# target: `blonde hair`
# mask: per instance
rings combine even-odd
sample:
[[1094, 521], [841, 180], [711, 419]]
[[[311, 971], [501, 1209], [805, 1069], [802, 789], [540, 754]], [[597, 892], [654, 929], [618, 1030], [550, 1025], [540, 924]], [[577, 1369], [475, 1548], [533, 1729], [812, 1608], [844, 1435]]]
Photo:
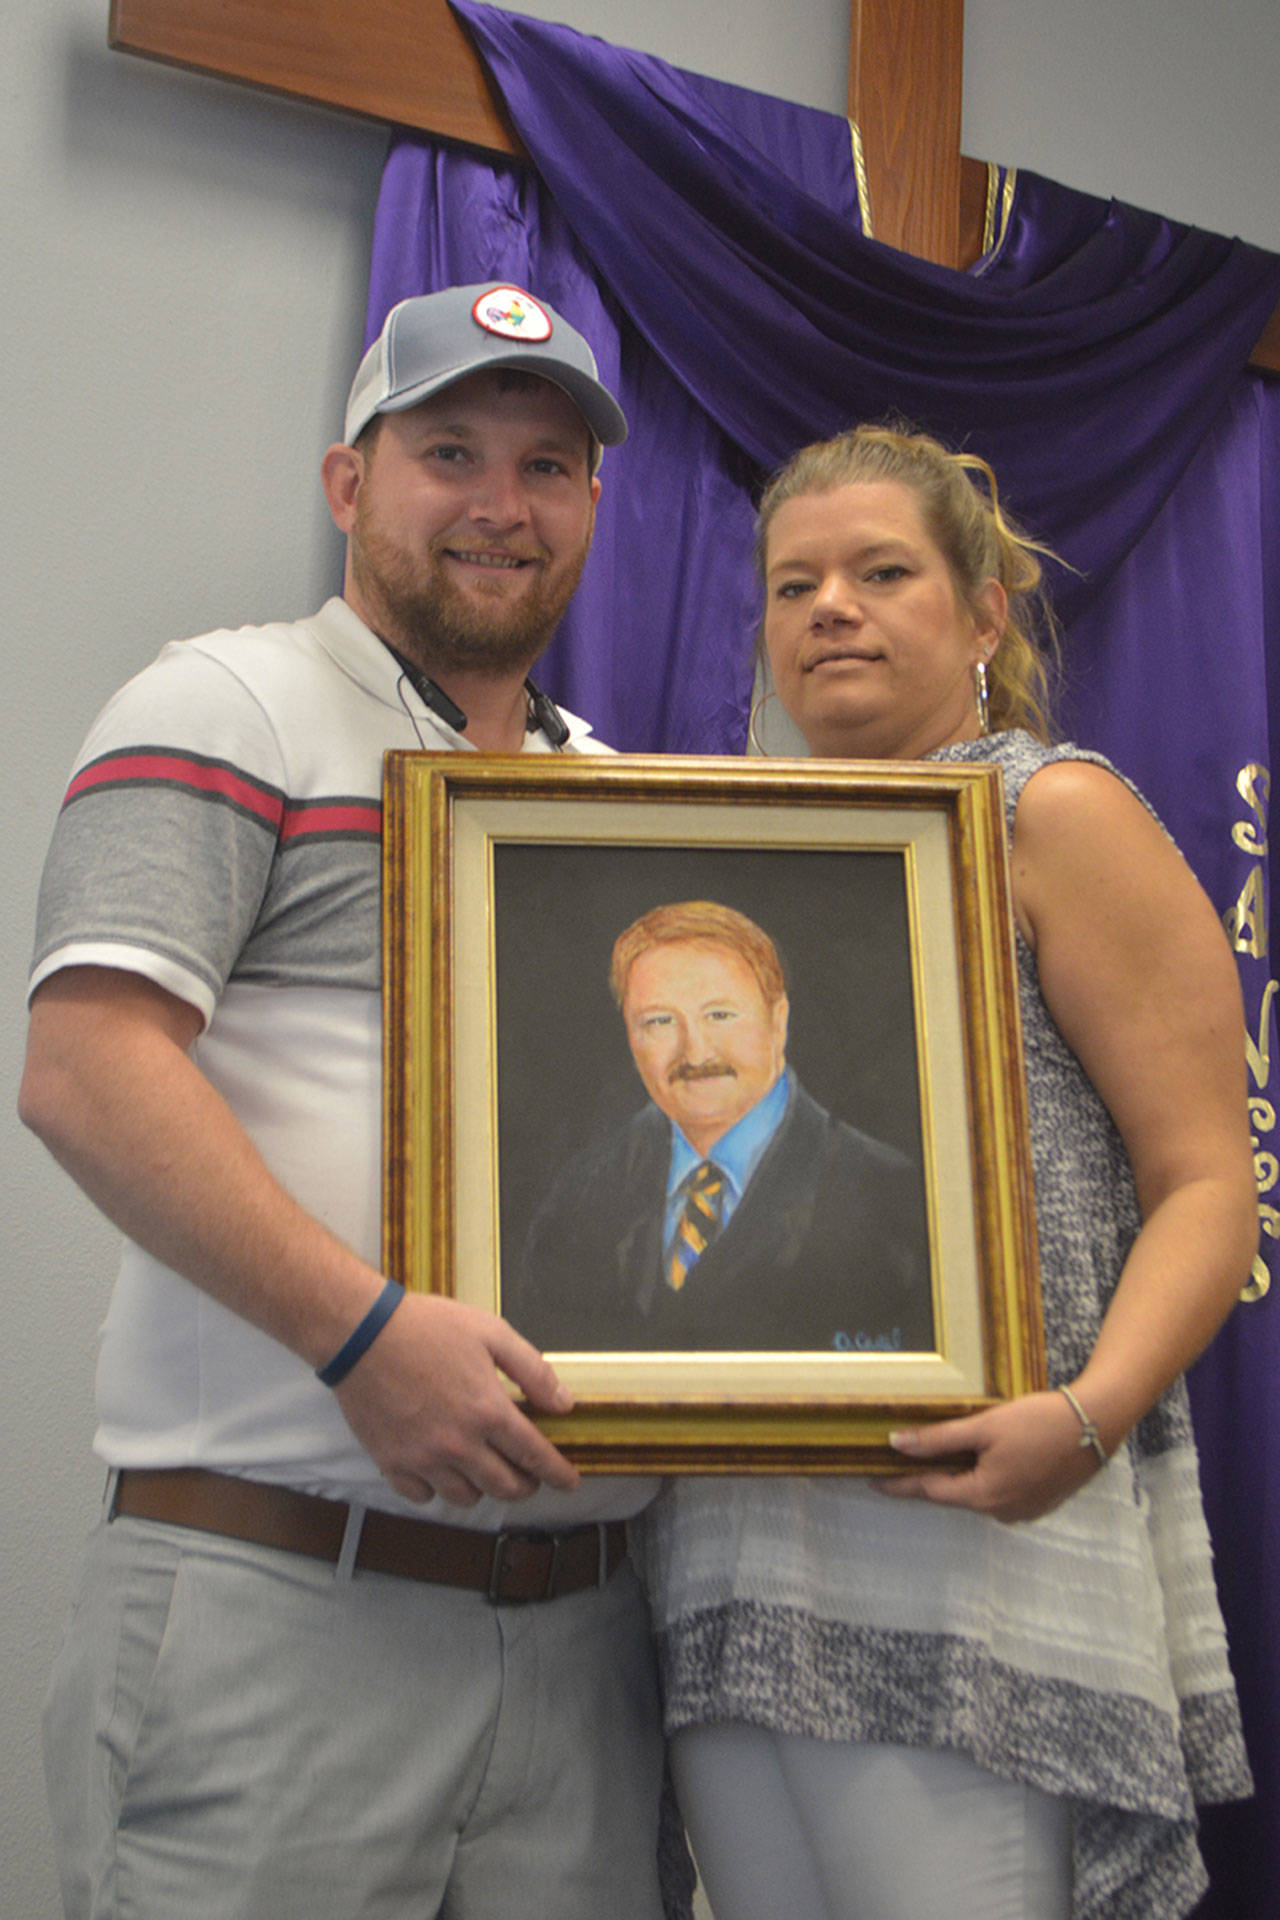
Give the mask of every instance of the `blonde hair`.
[[1051, 550], [1026, 536], [1000, 505], [995, 475], [986, 461], [970, 453], [953, 453], [935, 439], [893, 423], [860, 426], [799, 450], [767, 485], [758, 509], [756, 558], [763, 576], [769, 528], [781, 505], [803, 495], [829, 492], [850, 484], [889, 481], [906, 487], [917, 501], [925, 528], [943, 555], [962, 604], [972, 611], [979, 588], [990, 578], [999, 582], [1008, 597], [1008, 617], [1000, 642], [986, 667], [991, 729], [1023, 727], [1044, 742], [1050, 738], [1050, 675], [1058, 659], [1057, 627], [1044, 590], [1039, 556], [1053, 558]]
[[622, 1005], [631, 968], [640, 956], [654, 946], [684, 942], [725, 947], [746, 963], [759, 985], [767, 1005], [772, 1006], [786, 994], [785, 978], [776, 946], [761, 928], [740, 912], [716, 902], [694, 901], [661, 905], [636, 920], [618, 938], [614, 945], [609, 979], [616, 1004]]

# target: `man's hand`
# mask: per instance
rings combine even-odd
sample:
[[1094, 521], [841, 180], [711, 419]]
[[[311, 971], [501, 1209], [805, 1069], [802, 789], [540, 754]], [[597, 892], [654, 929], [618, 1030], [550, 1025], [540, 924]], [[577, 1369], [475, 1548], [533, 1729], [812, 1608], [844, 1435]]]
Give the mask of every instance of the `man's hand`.
[[538, 1411], [561, 1414], [571, 1409], [572, 1397], [534, 1347], [499, 1317], [438, 1295], [409, 1294], [335, 1393], [351, 1428], [395, 1490], [416, 1503], [437, 1495], [459, 1506], [473, 1506], [483, 1493], [506, 1501], [525, 1497], [542, 1484], [568, 1492], [579, 1485], [579, 1474], [515, 1405], [499, 1374], [506, 1374]]

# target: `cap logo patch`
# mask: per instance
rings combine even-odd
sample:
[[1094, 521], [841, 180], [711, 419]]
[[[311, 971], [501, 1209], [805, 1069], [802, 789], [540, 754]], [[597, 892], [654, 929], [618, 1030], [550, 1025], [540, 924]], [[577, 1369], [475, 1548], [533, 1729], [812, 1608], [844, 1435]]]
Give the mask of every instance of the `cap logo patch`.
[[546, 341], [552, 334], [552, 324], [549, 316], [533, 297], [519, 288], [500, 286], [488, 290], [477, 299], [472, 310], [474, 319], [486, 331], [505, 338], [535, 342]]

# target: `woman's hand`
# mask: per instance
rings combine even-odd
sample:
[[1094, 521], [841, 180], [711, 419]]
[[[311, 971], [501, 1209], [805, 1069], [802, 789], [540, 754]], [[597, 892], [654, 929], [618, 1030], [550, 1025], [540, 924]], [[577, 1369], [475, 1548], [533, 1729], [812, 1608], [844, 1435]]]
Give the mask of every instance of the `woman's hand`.
[[[886, 1494], [970, 1509], [1006, 1522], [1032, 1520], [1050, 1512], [1101, 1470], [1097, 1452], [1083, 1438], [1081, 1422], [1062, 1392], [1036, 1392], [975, 1415], [892, 1433], [891, 1444], [920, 1468], [874, 1482]], [[959, 1454], [973, 1454], [973, 1465], [964, 1469], [930, 1466], [933, 1460]]]

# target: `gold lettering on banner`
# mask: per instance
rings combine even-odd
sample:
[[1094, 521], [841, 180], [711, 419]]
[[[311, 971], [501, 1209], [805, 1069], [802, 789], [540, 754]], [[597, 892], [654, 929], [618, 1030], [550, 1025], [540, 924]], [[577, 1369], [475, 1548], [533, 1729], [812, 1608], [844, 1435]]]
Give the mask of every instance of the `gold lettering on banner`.
[[[1241, 768], [1235, 786], [1254, 818], [1234, 823], [1231, 835], [1233, 844], [1256, 860], [1233, 907], [1224, 916], [1224, 925], [1235, 952], [1264, 960], [1269, 947], [1266, 876], [1262, 862], [1268, 851], [1269, 771], [1257, 762]], [[1267, 1094], [1271, 1070], [1270, 1023], [1278, 982], [1271, 977], [1263, 990], [1256, 1037], [1246, 1029], [1246, 1058], [1252, 1086], [1248, 1103], [1261, 1232], [1272, 1240], [1280, 1240], [1280, 1211], [1261, 1196], [1270, 1194], [1280, 1180], [1280, 1160], [1267, 1137], [1276, 1127], [1276, 1107]], [[1250, 1278], [1239, 1297], [1246, 1302], [1261, 1300], [1269, 1291], [1272, 1277], [1260, 1252], [1253, 1261]]]
[[[1249, 1304], [1260, 1300], [1268, 1294], [1271, 1284], [1271, 1275], [1263, 1257], [1260, 1252], [1254, 1259], [1249, 1280], [1241, 1291], [1239, 1298], [1244, 1303]], [[1263, 1233], [1272, 1239], [1280, 1239], [1280, 1213], [1268, 1205], [1259, 1204], [1259, 1216]]]
[[[1246, 1055], [1249, 1071], [1255, 1086], [1262, 1089], [1267, 1085], [1270, 1074], [1270, 1054], [1269, 1031], [1271, 1007], [1278, 988], [1275, 978], [1269, 980], [1265, 988], [1259, 1017], [1259, 1030], [1257, 1043], [1246, 1028]], [[1252, 1115], [1256, 1106], [1260, 1111], [1257, 1116], [1260, 1130], [1268, 1131], [1275, 1126], [1275, 1110], [1267, 1100], [1250, 1096], [1250, 1111]]]
[[1245, 884], [1235, 904], [1224, 916], [1224, 925], [1234, 950], [1258, 958], [1266, 958], [1268, 951], [1268, 929], [1265, 879], [1263, 869], [1260, 865], [1251, 869]]
[[1238, 848], [1257, 857], [1264, 856], [1268, 852], [1267, 829], [1267, 816], [1270, 787], [1270, 775], [1266, 768], [1255, 763], [1251, 763], [1242, 769], [1237, 777], [1237, 789], [1255, 815], [1257, 828], [1250, 822], [1237, 822], [1232, 828], [1232, 841]]

